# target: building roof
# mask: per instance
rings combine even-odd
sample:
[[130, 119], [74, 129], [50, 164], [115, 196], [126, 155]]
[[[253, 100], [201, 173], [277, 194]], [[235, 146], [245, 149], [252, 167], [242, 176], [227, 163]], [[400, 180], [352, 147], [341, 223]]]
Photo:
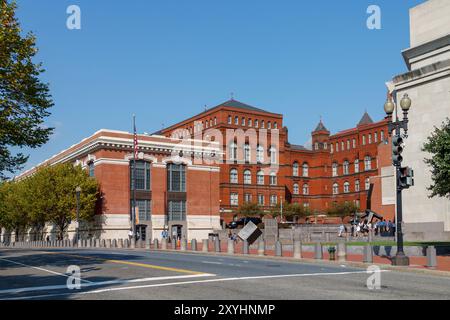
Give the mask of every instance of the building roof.
[[328, 130], [324, 125], [321, 119], [319, 123], [313, 132], [324, 131], [328, 131]]
[[236, 100], [232, 99], [231, 99], [227, 101], [214, 107], [207, 110], [208, 111], [216, 108], [225, 106], [242, 109], [261, 112], [268, 113], [272, 113], [265, 110], [251, 106]]
[[375, 123], [373, 121], [367, 112], [368, 111], [366, 111], [361, 119], [358, 124], [359, 125], [357, 126], [370, 124]]
[[306, 150], [304, 151], [310, 150], [305, 147], [301, 145], [299, 145], [291, 144], [290, 146], [292, 150]]

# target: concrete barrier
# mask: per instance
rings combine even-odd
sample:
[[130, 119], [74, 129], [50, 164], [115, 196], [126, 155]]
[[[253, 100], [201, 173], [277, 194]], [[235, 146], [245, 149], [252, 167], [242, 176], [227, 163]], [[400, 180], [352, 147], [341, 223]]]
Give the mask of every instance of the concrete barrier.
[[180, 245], [180, 250], [182, 251], [186, 251], [187, 249], [187, 239], [183, 238], [182, 240], [181, 238]]
[[214, 243], [214, 248], [216, 253], [220, 253], [221, 252], [220, 239], [217, 237], [216, 236]]
[[124, 246], [124, 240], [123, 239], [119, 239], [118, 242], [118, 248], [121, 248], [121, 250]]
[[130, 240], [129, 239], [125, 239], [124, 242], [124, 246], [122, 247], [126, 248], [129, 248], [130, 244]]
[[281, 257], [282, 255], [282, 243], [280, 241], [276, 241], [275, 244], [275, 256], [277, 256]]
[[192, 239], [191, 242], [191, 251], [196, 251], [198, 250], [197, 245], [197, 241], [196, 239]]
[[260, 239], [258, 243], [258, 256], [264, 256], [265, 254], [265, 241], [262, 239]]
[[151, 241], [148, 237], [145, 242], [145, 249], [150, 250], [150, 247]]
[[203, 239], [202, 242], [202, 252], [208, 252], [209, 250], [209, 240], [207, 239]]
[[347, 244], [343, 242], [339, 242], [337, 245], [337, 257], [339, 262], [345, 262], [347, 257]]
[[111, 248], [112, 244], [112, 240], [111, 239], [107, 239], [106, 242], [106, 248]]
[[369, 245], [364, 246], [363, 258], [363, 262], [366, 263], [373, 263], [373, 251], [372, 246], [368, 244]]
[[249, 254], [250, 252], [249, 244], [247, 240], [244, 240], [243, 242], [243, 246], [242, 253], [245, 254]]
[[164, 237], [161, 241], [161, 249], [163, 250], [167, 250], [167, 245], [168, 245], [166, 237], [165, 239]]
[[323, 257], [322, 244], [320, 243], [315, 243], [314, 248], [314, 258], [317, 259], [323, 259]]
[[434, 246], [428, 246], [426, 250], [427, 265], [426, 266], [430, 268], [434, 268], [437, 267], [437, 263], [436, 250]]
[[112, 242], [112, 248], [117, 248], [117, 239], [113, 239]]
[[230, 254], [234, 254], [235, 252], [235, 248], [234, 244], [235, 244], [234, 240], [229, 239], [227, 245], [227, 253]]
[[153, 243], [154, 247], [154, 250], [158, 250], [159, 248], [159, 243], [158, 239], [154, 239], [154, 245]]
[[294, 241], [293, 246], [293, 257], [296, 259], [301, 259], [302, 257], [302, 246], [301, 241], [297, 240], [298, 241]]

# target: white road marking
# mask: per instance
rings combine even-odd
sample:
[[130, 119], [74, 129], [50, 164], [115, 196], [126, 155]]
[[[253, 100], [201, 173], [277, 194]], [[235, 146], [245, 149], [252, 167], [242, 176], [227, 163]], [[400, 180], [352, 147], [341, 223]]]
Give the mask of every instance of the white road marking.
[[[117, 284], [123, 284], [145, 282], [166, 280], [185, 279], [204, 277], [208, 277], [215, 276], [214, 274], [210, 274], [204, 273], [206, 274], [183, 275], [179, 276], [166, 276], [143, 278], [137, 279], [119, 280], [115, 280], [96, 282], [92, 282], [81, 284], [81, 287], [84, 288], [95, 286], [99, 286]], [[49, 286], [31, 287], [11, 289], [0, 290], [0, 294], [14, 294], [26, 292], [35, 291], [67, 289], [67, 285], [53, 285]]]
[[209, 261], [201, 261], [201, 263], [208, 264], [221, 265], [224, 263], [219, 262]]
[[[216, 282], [237, 281], [248, 280], [271, 279], [280, 278], [297, 277], [320, 276], [348, 275], [353, 274], [367, 274], [367, 271], [355, 271], [351, 272], [344, 272], [322, 273], [298, 274], [271, 275], [263, 276], [234, 277], [232, 278], [221, 278], [202, 280], [187, 281], [155, 284], [147, 285], [124, 287], [111, 288], [95, 290], [91, 291], [79, 292], [71, 292], [67, 293], [32, 296], [12, 298], [2, 299], [5, 300], [19, 300], [34, 299], [54, 297], [58, 296], [75, 295], [83, 295], [116, 291], [132, 290], [156, 287], [165, 287], [172, 286], [193, 284], [210, 283]], [[390, 270], [380, 270], [380, 272], [390, 272]]]
[[[0, 260], [2, 260], [15, 264], [30, 268], [42, 271], [53, 274], [66, 277], [71, 277], [71, 275], [69, 275], [57, 272], [43, 268], [38, 267], [24, 264], [22, 263], [7, 259], [3, 258], [0, 258]], [[92, 282], [84, 279], [79, 278], [81, 279], [78, 280], [88, 283], [90, 283]], [[78, 279], [77, 278], [74, 277], [74, 279]]]

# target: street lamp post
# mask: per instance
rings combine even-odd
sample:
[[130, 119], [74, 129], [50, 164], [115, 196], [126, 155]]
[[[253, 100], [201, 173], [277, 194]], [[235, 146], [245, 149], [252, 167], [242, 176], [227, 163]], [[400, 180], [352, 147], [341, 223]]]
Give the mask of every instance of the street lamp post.
[[[392, 259], [392, 265], [403, 266], [409, 266], [409, 258], [405, 255], [404, 250], [402, 226], [402, 190], [408, 188], [413, 185], [412, 180], [412, 171], [408, 168], [402, 168], [401, 165], [403, 158], [401, 154], [403, 150], [403, 138], [407, 138], [408, 126], [408, 112], [411, 106], [411, 100], [406, 93], [400, 102], [401, 108], [403, 112], [403, 120], [399, 120], [397, 107], [396, 103], [392, 101], [390, 94], [387, 101], [384, 106], [384, 109], [389, 118], [388, 127], [389, 135], [392, 136], [392, 158], [395, 169], [397, 199], [396, 204], [397, 209], [396, 216], [397, 251], [396, 255]], [[392, 121], [392, 115], [395, 109], [395, 121]], [[404, 134], [400, 133], [403, 129]], [[391, 133], [395, 131], [394, 135]], [[404, 178], [410, 178], [410, 180], [406, 179]]]
[[77, 224], [76, 233], [76, 237], [77, 243], [78, 243], [80, 239], [79, 234], [79, 209], [80, 195], [82, 190], [81, 187], [77, 186], [75, 190], [76, 192], [76, 218]]

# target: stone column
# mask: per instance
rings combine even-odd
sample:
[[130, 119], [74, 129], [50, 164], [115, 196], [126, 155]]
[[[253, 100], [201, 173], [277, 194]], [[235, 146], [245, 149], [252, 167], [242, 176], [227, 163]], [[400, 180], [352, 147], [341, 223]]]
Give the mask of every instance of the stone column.
[[214, 241], [214, 244], [215, 252], [221, 252], [220, 241], [220, 240], [217, 236]]
[[159, 248], [159, 243], [158, 239], [154, 239], [153, 243], [154, 241], [154, 250], [158, 250]]
[[294, 240], [293, 247], [293, 257], [297, 259], [301, 259], [302, 257], [302, 246], [301, 241], [297, 241], [299, 240], [295, 241]]
[[196, 239], [192, 239], [191, 242], [191, 251], [197, 251], [197, 241]]
[[337, 247], [337, 257], [339, 262], [344, 262], [346, 261], [347, 253], [347, 244], [343, 242], [338, 242]]
[[182, 240], [181, 238], [180, 247], [180, 251], [186, 251], [187, 249], [187, 239], [183, 238]]
[[234, 240], [229, 239], [227, 245], [227, 253], [230, 254], [234, 254], [235, 252], [234, 243], [235, 245]]
[[277, 242], [276, 240], [275, 247], [275, 256], [277, 256], [281, 257], [282, 255], [282, 243], [278, 240]]
[[364, 247], [363, 258], [363, 262], [366, 263], [373, 263], [373, 253], [372, 246], [370, 245], [365, 245]]
[[315, 243], [314, 250], [314, 258], [317, 259], [323, 259], [323, 257], [322, 244], [320, 243]]
[[202, 244], [202, 252], [208, 252], [209, 250], [209, 239], [203, 239]]
[[434, 246], [428, 246], [426, 250], [427, 265], [426, 266], [430, 268], [434, 268], [437, 267], [437, 263], [436, 250]]
[[262, 239], [261, 238], [258, 242], [258, 256], [264, 256], [265, 254], [265, 241]]

